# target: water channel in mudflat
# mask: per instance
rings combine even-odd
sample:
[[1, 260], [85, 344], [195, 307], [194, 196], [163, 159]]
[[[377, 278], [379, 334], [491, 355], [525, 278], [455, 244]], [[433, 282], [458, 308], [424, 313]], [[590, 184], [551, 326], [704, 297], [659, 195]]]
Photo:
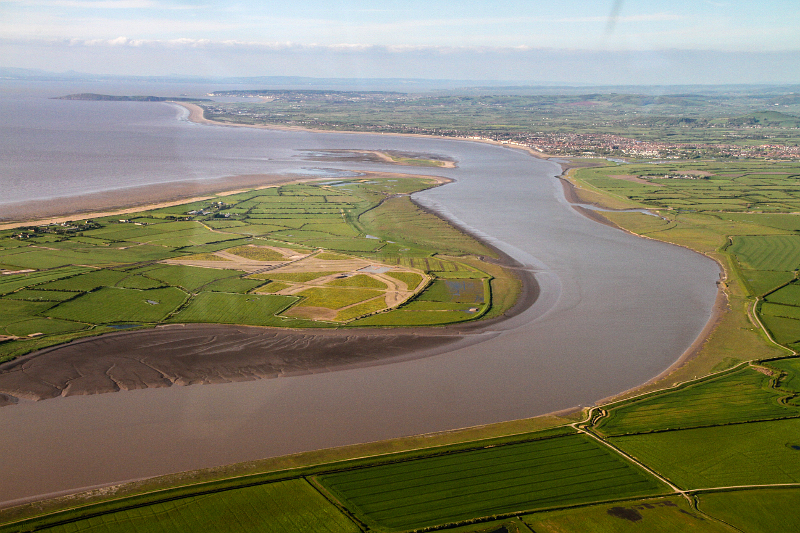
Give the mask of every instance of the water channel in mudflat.
[[[694, 341], [710, 318], [717, 292], [718, 266], [711, 260], [686, 249], [634, 236], [588, 219], [567, 204], [559, 180], [560, 166], [505, 147], [461, 140], [359, 134], [295, 132], [197, 125], [187, 122], [183, 110], [167, 104], [52, 101], [28, 97], [2, 101], [6, 133], [0, 137], [0, 179], [15, 201], [37, 199], [42, 189], [56, 196], [142, 185], [252, 173], [288, 173], [321, 166], [342, 170], [371, 170], [443, 175], [456, 182], [415, 195], [418, 201], [476, 232], [534, 272], [540, 287], [540, 298], [522, 314], [471, 336], [469, 342], [428, 357], [320, 373], [236, 383], [163, 388], [52, 399], [0, 408], [0, 444], [5, 458], [0, 466], [0, 503], [108, 483], [328, 447], [529, 417], [592, 402], [641, 384], [669, 367]], [[370, 163], [309, 163], [303, 150], [383, 149], [444, 155], [459, 162], [455, 169], [401, 167]]]

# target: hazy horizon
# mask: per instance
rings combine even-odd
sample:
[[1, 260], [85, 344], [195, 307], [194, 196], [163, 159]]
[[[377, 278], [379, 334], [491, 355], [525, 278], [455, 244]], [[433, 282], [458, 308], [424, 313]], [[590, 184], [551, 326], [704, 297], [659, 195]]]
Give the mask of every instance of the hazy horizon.
[[501, 8], [483, 3], [446, 0], [433, 4], [411, 0], [362, 3], [352, 0], [329, 3], [307, 0], [281, 5], [266, 5], [248, 0], [232, 3], [173, 0], [9, 0], [0, 4], [0, 54], [6, 67], [138, 76], [192, 75], [212, 77], [251, 76], [298, 76], [318, 78], [393, 78], [491, 80], [512, 84], [657, 85], [710, 84], [800, 84], [800, 15], [791, 1], [775, 0], [753, 4], [680, 0], [667, 4], [657, 1], [588, 3], [574, 0], [558, 3], [508, 1]]

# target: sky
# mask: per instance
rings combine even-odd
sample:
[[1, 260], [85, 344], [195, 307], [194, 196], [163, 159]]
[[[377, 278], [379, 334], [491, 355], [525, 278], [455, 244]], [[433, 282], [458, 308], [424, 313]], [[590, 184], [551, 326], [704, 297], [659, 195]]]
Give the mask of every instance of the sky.
[[598, 0], [528, 1], [380, 0], [209, 1], [205, 0], [0, 0], [0, 67], [32, 68], [60, 72], [71, 70], [98, 74], [236, 76], [285, 76], [497, 80], [515, 83], [639, 84], [800, 83], [800, 11], [795, 0], [766, 0], [759, 2], [700, 0]]

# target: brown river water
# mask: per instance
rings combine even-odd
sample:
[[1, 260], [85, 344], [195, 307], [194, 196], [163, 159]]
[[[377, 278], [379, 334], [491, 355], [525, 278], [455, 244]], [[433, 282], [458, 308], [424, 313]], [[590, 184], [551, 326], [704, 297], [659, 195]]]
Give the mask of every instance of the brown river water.
[[[319, 173], [315, 168], [405, 171], [377, 163], [308, 162], [302, 150], [380, 149], [439, 154], [459, 162], [456, 169], [413, 168], [413, 172], [447, 176], [456, 182], [416, 195], [417, 201], [451, 218], [513, 257], [537, 278], [541, 294], [534, 304], [517, 316], [476, 331], [463, 331], [435, 347], [407, 339], [402, 350], [375, 342], [367, 353], [371, 364], [336, 366], [249, 381], [168, 387], [30, 401], [0, 408], [0, 445], [5, 457], [0, 466], [0, 504], [103, 484], [302, 451], [523, 418], [591, 403], [643, 383], [672, 365], [695, 340], [712, 314], [720, 268], [711, 260], [685, 249], [634, 236], [583, 217], [567, 203], [557, 178], [558, 165], [509, 148], [466, 141], [377, 135], [272, 131], [198, 125], [187, 122], [183, 110], [167, 104], [56, 101], [17, 97], [0, 100], [7, 135], [0, 136], [0, 177], [7, 202], [60, 197], [132, 186], [253, 173]], [[137, 348], [137, 335], [128, 335], [120, 346]]]

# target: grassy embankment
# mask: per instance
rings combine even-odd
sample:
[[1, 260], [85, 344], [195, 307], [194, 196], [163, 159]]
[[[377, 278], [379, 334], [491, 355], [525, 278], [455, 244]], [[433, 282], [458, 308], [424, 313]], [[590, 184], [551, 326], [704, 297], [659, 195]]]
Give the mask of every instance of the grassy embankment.
[[129, 214], [124, 220], [111, 216], [61, 225], [33, 226], [0, 232], [0, 324], [0, 361], [83, 336], [100, 334], [120, 328], [149, 327], [164, 323], [200, 322], [289, 327], [306, 327], [443, 325], [502, 313], [512, 305], [519, 291], [518, 280], [506, 271], [477, 257], [495, 255], [492, 250], [413, 204], [407, 194], [436, 184], [429, 178], [357, 179], [329, 184], [294, 184], [216, 197], [203, 201]]

